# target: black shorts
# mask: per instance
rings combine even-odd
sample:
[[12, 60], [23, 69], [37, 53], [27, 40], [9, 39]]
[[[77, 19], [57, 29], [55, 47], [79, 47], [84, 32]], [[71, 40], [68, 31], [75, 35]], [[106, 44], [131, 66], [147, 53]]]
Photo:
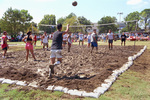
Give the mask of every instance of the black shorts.
[[120, 41], [124, 42], [127, 40], [123, 39]]
[[7, 47], [6, 47], [1, 50], [7, 50], [9, 48]]

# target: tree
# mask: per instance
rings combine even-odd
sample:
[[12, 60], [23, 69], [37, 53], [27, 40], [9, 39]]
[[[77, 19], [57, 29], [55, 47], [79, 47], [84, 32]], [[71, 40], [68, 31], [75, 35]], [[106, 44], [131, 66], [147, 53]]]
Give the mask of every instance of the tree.
[[4, 30], [8, 32], [9, 35], [14, 36], [14, 37], [18, 35], [18, 32], [22, 31], [23, 33], [25, 29], [27, 29], [28, 26], [27, 26], [33, 18], [30, 14], [29, 15], [27, 10], [21, 10], [21, 11], [17, 9], [8, 8], [8, 9], [4, 14], [1, 20], [0, 27], [2, 28], [3, 32]]
[[66, 18], [61, 18], [63, 17], [59, 18], [57, 21], [57, 24], [63, 24], [65, 22]]
[[55, 15], [44, 15], [44, 17], [40, 22], [38, 26], [39, 26], [39, 30], [42, 30], [48, 33], [54, 32], [56, 29], [55, 27], [51, 27], [50, 25], [50, 27], [46, 26], [41, 26], [41, 24], [54, 25], [56, 25], [56, 19]]
[[144, 26], [145, 31], [146, 29], [146, 28], [150, 23], [150, 9], [145, 9], [140, 13], [141, 17], [141, 22]]
[[[67, 18], [64, 23], [63, 25], [64, 27], [63, 26], [63, 31], [67, 28], [65, 27], [68, 23], [70, 26], [79, 26], [79, 22], [77, 21], [77, 17], [75, 16], [70, 17], [72, 18]], [[70, 27], [69, 30], [71, 32], [84, 32], [83, 27]]]
[[[129, 14], [125, 17], [125, 21], [128, 21], [137, 20], [137, 23], [140, 19], [140, 14], [137, 10], [136, 12], [133, 12]], [[134, 30], [139, 29], [139, 27], [138, 23], [136, 27], [136, 21], [134, 22], [128, 22], [126, 28], [125, 26], [126, 31], [136, 31]], [[124, 30], [124, 29], [123, 28], [123, 30]]]
[[[98, 24], [102, 24], [115, 23], [117, 19], [115, 18], [117, 17], [113, 17], [107, 16], [102, 18], [101, 18], [99, 22], [98, 20]], [[98, 27], [100, 32], [105, 33], [110, 29], [113, 31], [117, 31], [117, 25], [106, 25], [104, 26], [100, 26]]]
[[68, 19], [74, 17], [75, 17], [77, 16], [73, 13], [71, 13], [65, 18]]
[[91, 21], [86, 19], [84, 16], [80, 16], [79, 18], [78, 16], [78, 19], [80, 23], [80, 24], [87, 25], [91, 25]]
[[23, 36], [25, 32], [28, 32], [26, 30], [29, 28], [31, 23], [30, 22], [33, 18], [28, 12], [27, 10], [22, 10], [20, 11], [21, 15], [20, 21], [21, 23], [20, 28], [23, 33]]

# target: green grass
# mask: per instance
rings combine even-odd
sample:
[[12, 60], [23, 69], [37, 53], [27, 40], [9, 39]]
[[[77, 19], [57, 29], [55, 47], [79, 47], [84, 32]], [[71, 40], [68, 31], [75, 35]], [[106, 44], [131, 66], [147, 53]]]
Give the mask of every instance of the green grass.
[[[105, 94], [101, 96], [97, 99], [91, 98], [82, 98], [84, 100], [150, 100], [150, 81], [142, 79], [145, 77], [150, 78], [146, 75], [149, 75], [149, 73], [147, 74], [142, 74], [139, 72], [135, 72], [131, 70], [128, 70], [120, 76], [117, 80], [112, 86]], [[7, 84], [0, 84], [0, 100], [38, 100], [59, 100], [63, 99], [62, 96], [67, 95], [59, 91], [54, 92], [36, 89], [32, 89], [29, 91], [17, 89], [12, 89], [16, 86], [12, 86]], [[136, 45], [147, 45], [148, 47], [148, 49], [150, 49], [150, 45], [149, 47], [150, 41], [136, 41]], [[132, 41], [127, 41], [126, 45], [134, 45], [134, 42]], [[36, 49], [41, 48], [43, 47], [41, 46], [40, 45], [40, 41], [38, 41]], [[120, 45], [120, 41], [116, 41], [115, 43], [114, 41], [114, 45]], [[107, 45], [107, 43], [99, 42], [99, 45]], [[22, 47], [18, 50], [23, 50], [24, 50], [24, 46], [18, 46], [18, 48]], [[19, 49], [13, 47], [9, 49], [14, 49], [11, 51], [15, 51]], [[73, 100], [80, 100], [81, 98], [73, 98]], [[19, 44], [24, 43], [22, 42], [16, 42]], [[78, 42], [73, 43], [76, 44], [78, 44]], [[50, 42], [51, 44], [51, 41]]]

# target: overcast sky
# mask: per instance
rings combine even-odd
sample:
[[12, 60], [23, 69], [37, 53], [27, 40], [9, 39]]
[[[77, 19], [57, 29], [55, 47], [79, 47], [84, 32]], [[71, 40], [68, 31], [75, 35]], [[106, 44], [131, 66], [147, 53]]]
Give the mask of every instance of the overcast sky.
[[123, 12], [123, 14], [121, 20], [124, 20], [122, 19], [128, 15], [130, 13], [136, 11], [142, 12], [141, 11], [147, 8], [150, 8], [150, 0], [76, 0], [78, 3], [79, 4], [75, 7], [72, 6], [72, 2], [75, 0], [0, 0], [0, 18], [1, 18], [6, 10], [11, 7], [14, 9], [23, 9], [28, 10], [28, 11], [33, 17], [33, 21], [37, 23], [39, 23], [44, 16], [44, 15], [49, 14], [53, 14], [57, 17], [55, 18], [58, 19], [61, 17], [64, 17], [68, 15], [73, 12], [74, 13], [78, 16], [83, 16], [92, 21], [93, 22], [98, 22], [102, 17], [107, 16], [115, 16], [118, 20], [119, 22], [119, 15], [116, 14], [119, 12]]

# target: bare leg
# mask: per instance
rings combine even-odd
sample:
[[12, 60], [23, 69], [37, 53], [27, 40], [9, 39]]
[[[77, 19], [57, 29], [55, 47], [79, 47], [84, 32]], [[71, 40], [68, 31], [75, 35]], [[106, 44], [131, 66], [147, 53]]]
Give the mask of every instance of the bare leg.
[[84, 42], [83, 40], [82, 43], [82, 47], [84, 43]]
[[36, 59], [34, 55], [33, 50], [30, 50], [31, 53], [33, 58], [34, 58], [35, 61]]
[[113, 49], [113, 43], [111, 43], [111, 49]]
[[29, 50], [26, 49], [26, 61], [28, 61]]
[[7, 52], [7, 50], [4, 50], [3, 56], [5, 57], [5, 56]]
[[92, 45], [91, 54], [92, 52], [94, 48]]
[[121, 47], [122, 45], [122, 40], [121, 42]]
[[51, 64], [49, 66], [50, 70], [51, 68], [50, 77], [53, 77], [54, 72], [54, 68], [55, 58], [50, 58], [51, 62]]
[[125, 45], [125, 40], [124, 42], [124, 47]]
[[47, 45], [47, 51], [48, 49], [48, 43]]
[[52, 66], [55, 62], [55, 58], [50, 58]]
[[57, 61], [61, 61], [59, 62], [62, 63], [62, 58], [57, 58]]
[[108, 44], [109, 46], [109, 50], [110, 48], [110, 43]]

